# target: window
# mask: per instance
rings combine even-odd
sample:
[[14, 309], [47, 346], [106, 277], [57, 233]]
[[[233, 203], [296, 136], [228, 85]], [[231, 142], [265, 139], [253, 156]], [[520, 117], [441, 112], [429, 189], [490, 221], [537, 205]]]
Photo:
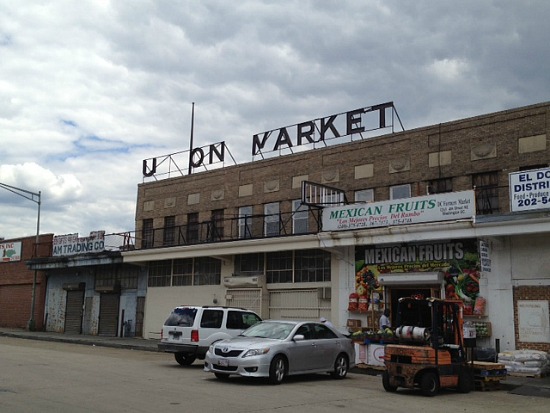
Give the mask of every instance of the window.
[[293, 226], [292, 233], [297, 234], [308, 233], [308, 207], [302, 204], [300, 200], [294, 200], [292, 203], [292, 222]]
[[214, 328], [218, 329], [221, 328], [223, 319], [223, 310], [216, 310], [210, 309], [212, 310], [205, 309], [203, 312], [200, 324], [200, 328]]
[[266, 253], [266, 267], [267, 283], [291, 283], [293, 270], [292, 267], [292, 251], [281, 251], [279, 252]]
[[245, 238], [252, 238], [252, 220], [253, 206], [245, 206], [239, 208], [238, 217], [239, 215], [238, 224], [238, 237], [242, 239]]
[[199, 243], [199, 222], [198, 224], [199, 217], [198, 213], [189, 213], [187, 216], [187, 242], [190, 244]]
[[355, 202], [373, 202], [374, 200], [374, 190], [372, 189], [364, 189], [366, 190], [361, 190], [355, 191]]
[[235, 255], [235, 266], [234, 270], [235, 274], [240, 275], [259, 275], [264, 274], [264, 253], [252, 253], [250, 254]]
[[143, 221], [142, 232], [142, 243], [141, 248], [151, 248], [153, 245], [154, 238], [153, 223], [153, 219], [144, 219]]
[[475, 189], [476, 197], [476, 213], [481, 215], [497, 213], [499, 209], [498, 194], [498, 172], [491, 172], [487, 173], [476, 174], [472, 176], [472, 183]]
[[139, 269], [131, 267], [129, 268], [122, 267], [117, 269], [109, 266], [96, 269], [95, 282], [95, 288], [119, 286], [124, 289], [137, 289]]
[[294, 267], [295, 273], [294, 282], [322, 282], [331, 280], [331, 256], [328, 252], [320, 250], [305, 250], [301, 251], [295, 251]]
[[410, 184], [405, 184], [403, 185], [391, 186], [390, 189], [390, 199], [397, 199], [410, 198], [411, 196], [411, 188]]
[[177, 286], [192, 285], [193, 277], [193, 261], [192, 257], [187, 259], [177, 259], [173, 261], [173, 266], [172, 285]]
[[430, 194], [436, 194], [443, 193], [452, 192], [452, 178], [441, 178], [443, 179], [439, 179], [428, 181], [427, 193]]
[[260, 320], [254, 313], [250, 313], [239, 311], [235, 311], [229, 310], [227, 314], [227, 321], [226, 325], [227, 329], [231, 329], [244, 330], [260, 321]]
[[275, 236], [280, 235], [280, 224], [279, 203], [274, 203], [264, 204], [264, 234], [266, 237], [271, 236]]
[[200, 258], [195, 258], [195, 269], [194, 276], [193, 285], [219, 285], [221, 281], [221, 260], [209, 257], [202, 257]]
[[208, 228], [208, 241], [221, 241], [224, 236], [223, 219], [224, 209], [212, 210], [211, 220], [210, 224]]
[[163, 245], [166, 246], [170, 246], [175, 244], [175, 216], [166, 216], [164, 219], [164, 224]]
[[172, 260], [166, 260], [164, 261], [155, 261], [149, 262], [148, 269], [148, 287], [159, 287], [170, 286], [171, 268]]

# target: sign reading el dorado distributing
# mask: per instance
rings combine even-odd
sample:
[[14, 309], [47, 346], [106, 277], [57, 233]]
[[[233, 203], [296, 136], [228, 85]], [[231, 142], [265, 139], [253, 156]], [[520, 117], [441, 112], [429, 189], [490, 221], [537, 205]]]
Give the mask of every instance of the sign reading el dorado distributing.
[[511, 211], [515, 212], [550, 208], [550, 168], [509, 173], [509, 180]]
[[378, 202], [329, 207], [324, 208], [322, 212], [322, 223], [324, 231], [348, 230], [422, 223], [429, 222], [469, 219], [473, 218], [475, 214], [475, 204], [474, 191], [468, 191], [454, 192]]

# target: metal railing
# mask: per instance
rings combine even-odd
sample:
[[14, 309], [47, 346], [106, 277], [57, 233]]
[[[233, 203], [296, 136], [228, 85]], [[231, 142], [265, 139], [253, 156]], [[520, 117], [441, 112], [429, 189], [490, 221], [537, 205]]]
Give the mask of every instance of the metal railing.
[[124, 249], [145, 249], [223, 242], [247, 239], [255, 239], [310, 234], [314, 234], [320, 232], [320, 210], [311, 209], [306, 212], [299, 212], [299, 216], [293, 213], [282, 213], [274, 215], [252, 215], [244, 217], [236, 217], [205, 221], [186, 225], [180, 225], [142, 230], [118, 235], [127, 237]]

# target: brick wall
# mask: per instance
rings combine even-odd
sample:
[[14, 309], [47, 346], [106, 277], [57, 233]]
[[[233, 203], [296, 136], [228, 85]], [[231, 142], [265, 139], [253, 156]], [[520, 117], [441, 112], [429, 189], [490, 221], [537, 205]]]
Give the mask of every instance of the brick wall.
[[[36, 239], [34, 236], [24, 238], [7, 240], [2, 242], [21, 242], [21, 260], [14, 262], [0, 262], [0, 327], [17, 328], [27, 328], [30, 318], [32, 295], [32, 287], [35, 274], [35, 271], [28, 269], [26, 262], [34, 257]], [[36, 330], [43, 329], [44, 308], [45, 298], [45, 273], [37, 270], [36, 277], [35, 302], [35, 312], [34, 317]], [[40, 245], [51, 245], [53, 237], [52, 233], [39, 236]], [[44, 256], [47, 252], [43, 248], [39, 248], [39, 255]]]
[[521, 286], [517, 287], [514, 287], [513, 291], [514, 303], [514, 323], [516, 338], [516, 349], [529, 349], [550, 352], [550, 343], [526, 343], [520, 341], [519, 333], [518, 312], [517, 302], [521, 300], [537, 300], [548, 301], [550, 304], [550, 286]]
[[[472, 173], [499, 172], [500, 213], [509, 213], [508, 190], [508, 172], [535, 165], [548, 164], [550, 157], [550, 145], [545, 145], [550, 127], [550, 104], [546, 103], [528, 107], [402, 132], [302, 152], [170, 179], [148, 182], [139, 185], [136, 212], [136, 231], [140, 232], [143, 219], [153, 218], [154, 228], [162, 228], [164, 216], [176, 215], [176, 225], [185, 225], [188, 213], [199, 212], [199, 221], [209, 220], [212, 209], [224, 209], [224, 217], [236, 217], [240, 206], [254, 206], [254, 214], [262, 214], [264, 203], [279, 202], [282, 214], [291, 211], [291, 201], [301, 197], [300, 188], [292, 187], [293, 178], [307, 175], [307, 180], [346, 190], [347, 199], [353, 201], [355, 190], [374, 189], [375, 201], [389, 200], [389, 186], [411, 184], [412, 196], [426, 195], [427, 181], [443, 178], [452, 178], [452, 191], [472, 190]], [[519, 139], [541, 135], [545, 147], [532, 151], [519, 151]], [[372, 176], [355, 177], [356, 167], [366, 165], [373, 170]], [[429, 160], [434, 154], [443, 153], [450, 161], [431, 166]], [[239, 196], [239, 187], [252, 184], [251, 196]], [[277, 190], [266, 191], [266, 182], [278, 181]], [[199, 202], [188, 204], [189, 194], [198, 194]], [[143, 208], [147, 202], [150, 208]]]

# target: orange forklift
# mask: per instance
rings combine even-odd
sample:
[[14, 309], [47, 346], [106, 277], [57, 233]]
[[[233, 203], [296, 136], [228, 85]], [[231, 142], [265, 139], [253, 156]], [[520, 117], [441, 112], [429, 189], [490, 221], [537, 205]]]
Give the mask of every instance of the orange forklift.
[[446, 300], [434, 298], [415, 298], [404, 297], [399, 299], [395, 335], [399, 341], [395, 344], [389, 344], [385, 346], [384, 362], [386, 368], [382, 376], [383, 387], [388, 392], [395, 392], [399, 387], [408, 388], [420, 388], [423, 394], [427, 396], [433, 396], [437, 394], [440, 388], [454, 388], [461, 392], [466, 393], [472, 390], [474, 382], [473, 375], [468, 365], [465, 350], [463, 330], [463, 303], [459, 300]]

